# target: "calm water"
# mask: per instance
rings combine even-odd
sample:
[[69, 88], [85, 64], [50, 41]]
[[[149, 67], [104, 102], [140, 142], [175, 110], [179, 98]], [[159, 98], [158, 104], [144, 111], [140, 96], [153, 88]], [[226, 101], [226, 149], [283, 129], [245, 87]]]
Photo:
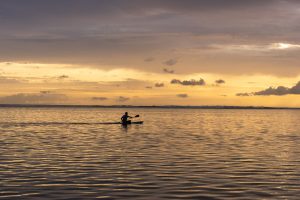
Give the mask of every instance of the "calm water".
[[125, 128], [120, 125], [105, 125], [96, 123], [118, 121], [124, 110], [120, 109], [68, 108], [0, 108], [0, 199], [142, 199], [300, 199], [300, 110], [216, 110], [194, 109], [132, 109], [128, 111], [134, 115], [140, 114], [145, 125], [131, 125]]

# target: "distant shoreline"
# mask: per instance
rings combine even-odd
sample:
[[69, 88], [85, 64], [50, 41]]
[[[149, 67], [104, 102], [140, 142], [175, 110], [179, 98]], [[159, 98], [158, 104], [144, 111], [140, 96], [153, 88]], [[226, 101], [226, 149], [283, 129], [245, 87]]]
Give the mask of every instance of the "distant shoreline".
[[0, 108], [129, 108], [127, 109], [134, 108], [150, 108], [157, 109], [161, 108], [170, 109], [300, 109], [300, 108], [294, 107], [276, 107], [256, 106], [184, 106], [172, 105], [154, 106], [156, 105], [150, 106], [143, 106], [123, 105], [54, 105], [48, 104], [50, 105], [42, 104], [0, 104]]

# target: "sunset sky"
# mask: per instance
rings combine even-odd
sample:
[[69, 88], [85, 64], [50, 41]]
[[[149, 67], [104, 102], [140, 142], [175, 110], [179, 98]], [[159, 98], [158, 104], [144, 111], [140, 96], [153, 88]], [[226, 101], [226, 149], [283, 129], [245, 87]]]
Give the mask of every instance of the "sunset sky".
[[2, 0], [0, 6], [0, 104], [63, 104], [130, 105], [216, 105], [300, 107], [300, 0], [294, 0], [42, 0]]

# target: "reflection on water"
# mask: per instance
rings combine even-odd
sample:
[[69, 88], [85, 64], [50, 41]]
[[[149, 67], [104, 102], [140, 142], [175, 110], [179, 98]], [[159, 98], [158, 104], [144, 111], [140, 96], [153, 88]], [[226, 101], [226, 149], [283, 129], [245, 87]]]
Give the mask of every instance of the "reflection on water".
[[98, 123], [118, 121], [124, 110], [120, 109], [70, 108], [0, 108], [0, 199], [161, 199], [299, 199], [300, 193], [300, 110], [226, 110], [184, 109], [177, 110], [165, 109], [131, 109], [130, 113], [143, 115], [144, 125], [130, 125], [126, 127], [116, 124], [100, 124]]

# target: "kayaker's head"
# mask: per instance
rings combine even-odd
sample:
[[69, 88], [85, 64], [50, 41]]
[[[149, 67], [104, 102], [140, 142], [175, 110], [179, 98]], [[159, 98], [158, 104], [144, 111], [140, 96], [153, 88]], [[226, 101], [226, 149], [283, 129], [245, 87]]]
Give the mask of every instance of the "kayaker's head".
[[128, 112], [125, 112], [126, 117], [128, 114]]

